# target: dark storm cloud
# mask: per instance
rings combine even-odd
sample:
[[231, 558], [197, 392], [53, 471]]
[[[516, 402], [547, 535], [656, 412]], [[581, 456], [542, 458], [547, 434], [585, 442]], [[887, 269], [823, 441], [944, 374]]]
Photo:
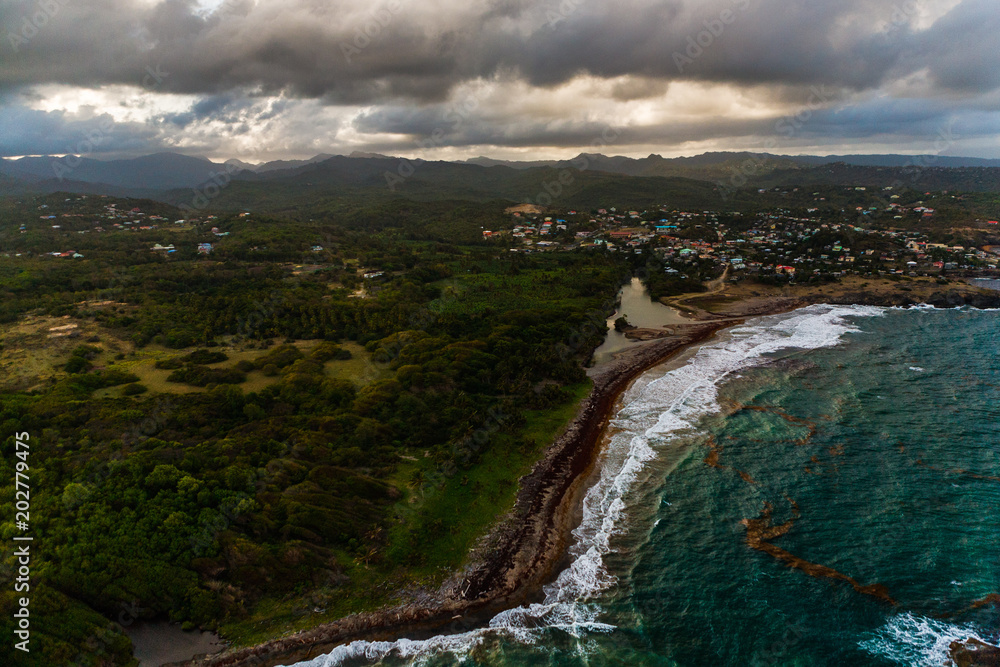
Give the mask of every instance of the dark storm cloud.
[[926, 63], [937, 86], [943, 89], [964, 92], [973, 92], [997, 89], [1000, 85], [1000, 47], [997, 42], [1000, 31], [1000, 7], [995, 0], [966, 0], [953, 11], [938, 21], [933, 32], [921, 36], [918, 42], [921, 55], [915, 58]]
[[[140, 86], [153, 93], [186, 93], [200, 97], [186, 112], [158, 115], [159, 125], [128, 126], [126, 134], [162, 143], [193, 132], [206, 141], [212, 125], [226, 124], [229, 136], [241, 135], [268, 121], [284, 123], [283, 145], [298, 145], [310, 127], [301, 117], [302, 99], [313, 99], [334, 110], [341, 105], [369, 107], [353, 120], [353, 129], [379, 143], [381, 132], [419, 139], [437, 135], [432, 146], [586, 146], [605, 123], [583, 111], [591, 95], [626, 104], [664, 97], [676, 82], [690, 81], [729, 85], [728, 91], [767, 91], [770, 105], [806, 105], [818, 86], [830, 92], [804, 123], [795, 123], [791, 142], [826, 137], [926, 136], [935, 127], [961, 116], [985, 133], [997, 134], [1000, 51], [994, 46], [1000, 23], [995, 0], [964, 0], [929, 26], [915, 27], [927, 0], [467, 0], [389, 0], [369, 4], [351, 0], [228, 0], [206, 12], [193, 0], [22, 0], [0, 4], [0, 98], [46, 83], [91, 87], [113, 84]], [[619, 134], [621, 145], [664, 144], [775, 134], [781, 111], [746, 119], [725, 114], [633, 125]], [[470, 110], [458, 124], [446, 105], [459, 87], [475, 80], [516, 89], [555, 89], [582, 75], [592, 77], [594, 88], [560, 110], [549, 105]], [[70, 127], [79, 120], [30, 117], [21, 135], [53, 143], [35, 128], [48, 122]], [[895, 101], [886, 91], [904, 81], [913, 87]], [[31, 142], [20, 137], [6, 141], [24, 148]], [[371, 147], [405, 146], [407, 139]], [[339, 127], [338, 119], [325, 118], [328, 127]], [[27, 114], [15, 104], [5, 112]]]
[[202, 98], [195, 102], [187, 112], [164, 114], [160, 120], [182, 127], [186, 127], [197, 122], [202, 123], [215, 120], [231, 124], [245, 121], [247, 113], [253, 106], [252, 100], [230, 93], [226, 93]]
[[[81, 84], [138, 83], [146, 67], [155, 64], [170, 73], [164, 91], [212, 94], [243, 88], [323, 98], [332, 103], [371, 103], [402, 96], [430, 101], [442, 99], [456, 83], [512, 70], [535, 85], [553, 86], [584, 72], [603, 77], [636, 74], [663, 80], [690, 78], [741, 83], [833, 84], [859, 89], [877, 87], [890, 75], [929, 66], [940, 83], [981, 90], [998, 87], [995, 44], [998, 17], [993, 0], [968, 0], [919, 36], [905, 24], [885, 31], [895, 5], [878, 0], [627, 0], [613, 3], [588, 0], [437, 3], [438, 12], [415, 0], [397, 0], [368, 6], [346, 1], [239, 2], [228, 0], [214, 13], [200, 14], [193, 0], [168, 0], [153, 4], [136, 0], [49, 0], [65, 3], [27, 43], [7, 44], [0, 79], [4, 87], [48, 82]], [[13, 2], [0, 7], [0, 18], [10, 37], [38, 3]]]
[[48, 112], [29, 109], [18, 105], [0, 106], [0, 156], [13, 156], [37, 154], [124, 154], [138, 152], [153, 152], [167, 148], [157, 127], [141, 123], [116, 123], [107, 113], [85, 118], [79, 118], [60, 110]]

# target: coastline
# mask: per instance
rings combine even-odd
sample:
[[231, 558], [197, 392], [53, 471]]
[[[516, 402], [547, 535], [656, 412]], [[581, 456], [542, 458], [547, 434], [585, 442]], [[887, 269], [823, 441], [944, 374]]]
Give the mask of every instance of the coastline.
[[592, 369], [593, 389], [580, 405], [579, 411], [528, 474], [521, 479], [514, 508], [480, 540], [465, 571], [452, 577], [439, 591], [415, 602], [372, 612], [357, 614], [253, 646], [171, 663], [169, 667], [223, 667], [238, 666], [271, 667], [311, 659], [330, 652], [335, 646], [357, 640], [388, 640], [440, 630], [457, 633], [477, 627], [497, 613], [531, 599], [550, 577], [563, 557], [571, 535], [574, 510], [585, 490], [585, 481], [598, 453], [601, 434], [621, 393], [644, 372], [740, 320], [683, 324], [673, 335], [630, 348], [612, 360]]
[[[405, 636], [417, 636], [439, 631], [455, 633], [479, 627], [495, 614], [531, 599], [555, 573], [563, 558], [574, 527], [575, 510], [586, 488], [586, 481], [599, 452], [600, 437], [621, 394], [643, 373], [723, 329], [743, 322], [746, 317], [778, 314], [816, 303], [908, 306], [922, 301], [904, 291], [858, 292], [843, 290], [838, 294], [742, 296], [737, 302], [711, 312], [698, 308], [691, 323], [672, 326], [661, 335], [619, 353], [616, 358], [590, 370], [593, 388], [563, 432], [550, 446], [529, 474], [521, 478], [514, 509], [500, 520], [479, 542], [466, 569], [452, 577], [440, 590], [416, 602], [351, 616], [250, 647], [199, 657], [172, 665], [219, 667], [238, 665], [269, 667], [306, 660], [328, 653], [338, 645], [357, 640], [392, 640]], [[974, 295], [965, 290], [938, 289], [930, 305], [952, 307], [968, 304], [977, 307], [1000, 307], [1000, 294], [974, 289]]]

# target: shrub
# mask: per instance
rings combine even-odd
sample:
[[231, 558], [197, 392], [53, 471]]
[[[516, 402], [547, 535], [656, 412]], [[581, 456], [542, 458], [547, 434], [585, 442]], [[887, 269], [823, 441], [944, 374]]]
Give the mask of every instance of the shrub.
[[68, 362], [65, 364], [64, 369], [69, 373], [74, 374], [84, 372], [92, 368], [92, 364], [85, 358], [81, 356], [71, 356]]
[[139, 377], [126, 371], [117, 369], [108, 369], [91, 373], [82, 373], [77, 375], [73, 380], [74, 385], [85, 390], [92, 391], [103, 388], [133, 383], [138, 381]]
[[168, 382], [182, 383], [202, 387], [212, 384], [238, 384], [246, 381], [246, 375], [238, 370], [234, 369], [212, 369], [204, 366], [190, 365], [172, 372], [167, 378]]
[[255, 363], [258, 368], [263, 368], [268, 365], [273, 365], [280, 369], [290, 365], [304, 356], [300, 350], [293, 345], [282, 345], [268, 352], [257, 359]]
[[194, 364], [209, 364], [227, 361], [228, 357], [225, 353], [217, 351], [211, 351], [204, 349], [199, 349], [181, 358], [181, 361]]
[[74, 349], [71, 353], [72, 356], [81, 357], [87, 360], [93, 360], [101, 352], [100, 348], [89, 345], [80, 345]]
[[337, 345], [328, 342], [324, 342], [317, 346], [317, 348], [310, 354], [310, 358], [321, 363], [331, 360], [346, 360], [352, 357], [350, 352]]

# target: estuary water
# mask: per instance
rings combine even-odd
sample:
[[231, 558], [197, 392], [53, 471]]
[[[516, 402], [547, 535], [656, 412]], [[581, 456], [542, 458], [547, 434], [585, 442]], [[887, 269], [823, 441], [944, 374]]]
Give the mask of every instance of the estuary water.
[[640, 278], [633, 277], [629, 283], [623, 286], [618, 295], [618, 308], [606, 321], [608, 332], [602, 345], [595, 350], [593, 355], [595, 363], [601, 363], [612, 358], [614, 354], [627, 348], [641, 343], [629, 339], [622, 333], [614, 330], [614, 321], [623, 315], [631, 325], [642, 328], [659, 328], [669, 325], [690, 323], [691, 320], [682, 315], [680, 311], [653, 300]]
[[644, 375], [627, 391], [611, 424], [566, 569], [545, 590], [545, 601], [501, 613], [480, 630], [417, 641], [354, 642], [298, 667], [345, 665], [814, 665], [818, 666], [945, 665], [949, 641], [973, 637], [995, 644], [1000, 637], [1000, 610], [986, 598], [1000, 589], [1000, 312], [818, 305], [781, 315], [752, 319]]

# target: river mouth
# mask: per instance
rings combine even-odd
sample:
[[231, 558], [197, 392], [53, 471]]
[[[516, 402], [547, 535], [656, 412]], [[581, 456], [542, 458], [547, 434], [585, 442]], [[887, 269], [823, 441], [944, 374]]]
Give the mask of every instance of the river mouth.
[[688, 324], [693, 321], [686, 317], [678, 310], [652, 300], [646, 287], [639, 278], [633, 277], [628, 285], [623, 286], [618, 295], [619, 305], [616, 311], [607, 320], [608, 332], [604, 341], [595, 351], [593, 356], [595, 365], [609, 361], [618, 353], [628, 348], [642, 343], [628, 338], [622, 333], [614, 329], [614, 323], [617, 318], [624, 316], [631, 325], [641, 328], [657, 329], [666, 326], [680, 324]]

